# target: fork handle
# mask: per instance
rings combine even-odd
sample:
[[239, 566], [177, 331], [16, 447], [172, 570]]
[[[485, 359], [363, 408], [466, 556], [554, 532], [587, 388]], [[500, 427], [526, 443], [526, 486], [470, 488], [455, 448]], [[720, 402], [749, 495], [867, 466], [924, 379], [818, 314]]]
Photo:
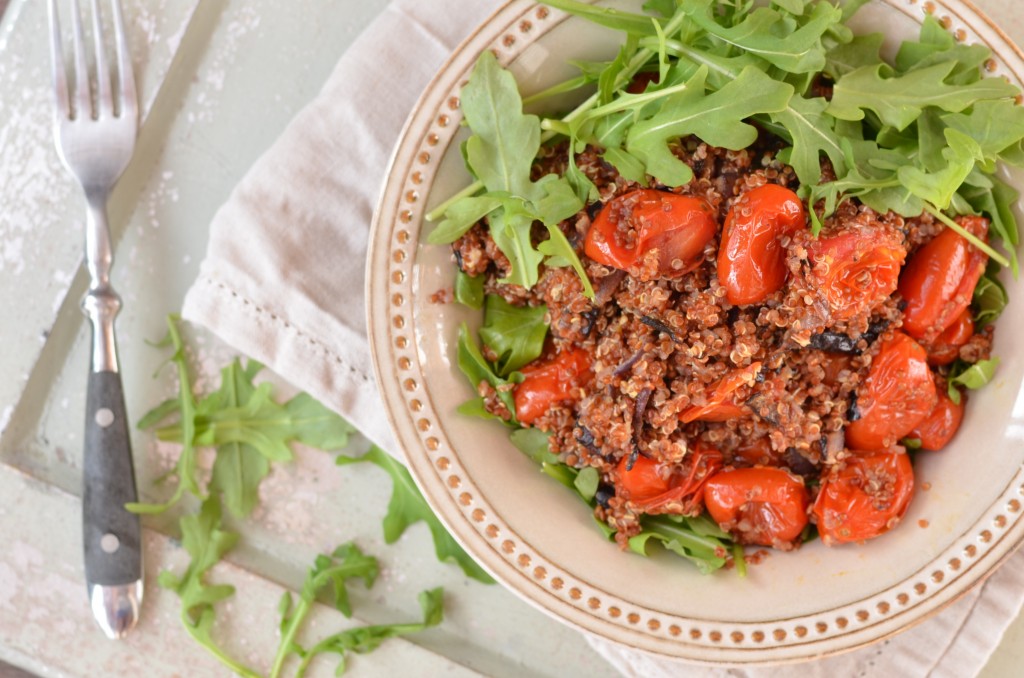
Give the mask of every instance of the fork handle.
[[88, 213], [86, 259], [93, 283], [82, 301], [82, 309], [91, 322], [92, 336], [91, 366], [88, 377], [83, 460], [83, 535], [85, 572], [93, 615], [108, 637], [121, 638], [136, 624], [142, 595], [141, 527], [139, 516], [126, 510], [125, 504], [137, 501], [137, 495], [127, 414], [116, 349], [114, 321], [121, 305], [120, 299], [109, 283], [108, 273], [111, 260], [105, 210], [102, 204]]
[[83, 519], [86, 579], [90, 585], [120, 585], [133, 583], [141, 578], [141, 533], [139, 516], [125, 510], [125, 504], [137, 501], [129, 434], [121, 378], [118, 372], [103, 371], [89, 373], [86, 410], [84, 464]]

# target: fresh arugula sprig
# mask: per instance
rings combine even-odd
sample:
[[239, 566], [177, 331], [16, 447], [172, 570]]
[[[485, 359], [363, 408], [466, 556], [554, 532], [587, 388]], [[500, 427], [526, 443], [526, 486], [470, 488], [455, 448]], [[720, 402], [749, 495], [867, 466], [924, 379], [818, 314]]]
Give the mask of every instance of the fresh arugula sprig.
[[450, 535], [427, 504], [408, 471], [404, 466], [378, 447], [374, 446], [365, 454], [356, 457], [338, 456], [337, 463], [341, 465], [369, 462], [384, 470], [391, 477], [393, 485], [392, 493], [383, 522], [384, 543], [392, 544], [412, 525], [419, 522], [425, 522], [433, 538], [437, 559], [442, 562], [452, 562], [460, 567], [467, 576], [487, 584], [494, 581], [487, 572], [468, 555]]
[[182, 536], [182, 545], [190, 557], [190, 562], [183, 574], [179, 576], [169, 571], [162, 571], [158, 578], [159, 585], [177, 594], [181, 602], [181, 621], [189, 635], [232, 671], [246, 678], [258, 678], [259, 673], [230, 656], [214, 639], [212, 632], [216, 615], [215, 604], [233, 596], [235, 592], [234, 586], [220, 584], [208, 584], [207, 579], [209, 571], [237, 544], [239, 534], [223, 529], [220, 503], [216, 497], [210, 497], [203, 502], [197, 514], [183, 516], [180, 521]]
[[279, 604], [281, 640], [269, 676], [275, 678], [281, 675], [288, 658], [294, 655], [300, 660], [295, 673], [296, 678], [304, 676], [310, 664], [317, 656], [330, 653], [338, 655], [337, 676], [345, 671], [347, 652], [364, 654], [373, 650], [389, 638], [416, 633], [441, 623], [443, 619], [443, 589], [437, 588], [421, 592], [419, 598], [423, 616], [422, 622], [360, 626], [331, 634], [307, 648], [298, 643], [297, 636], [320, 593], [328, 588], [332, 589], [332, 601], [335, 608], [348, 618], [352, 615], [347, 592], [347, 582], [353, 579], [361, 579], [367, 589], [372, 587], [379, 571], [376, 559], [365, 555], [353, 543], [346, 543], [329, 555], [319, 555], [307, 574], [296, 604], [291, 593], [285, 592]]
[[[257, 385], [253, 381], [263, 366], [251, 360], [244, 367], [237, 359], [222, 370], [219, 389], [197, 400], [192, 392], [187, 358], [176, 316], [169, 316], [166, 341], [175, 349], [170, 361], [175, 365], [179, 381], [179, 396], [165, 401], [145, 414], [137, 425], [144, 429], [157, 427], [156, 436], [161, 440], [180, 443], [183, 447], [174, 471], [180, 481], [172, 497], [164, 504], [130, 504], [129, 509], [141, 513], [160, 513], [175, 505], [187, 492], [203, 500], [196, 447], [215, 447], [217, 452], [207, 492], [222, 494], [227, 507], [235, 517], [247, 517], [257, 502], [259, 484], [269, 471], [270, 463], [291, 461], [293, 455], [289, 446], [293, 441], [326, 451], [344, 449], [355, 428], [307, 394], [300, 393], [282, 405], [273, 400], [273, 386], [268, 382]], [[170, 419], [173, 423], [158, 427]]]
[[296, 678], [304, 676], [312, 659], [322, 654], [338, 654], [340, 659], [335, 675], [340, 675], [346, 668], [345, 655], [349, 652], [363, 654], [373, 651], [389, 638], [417, 633], [441, 623], [443, 619], [443, 591], [440, 587], [421, 592], [418, 597], [423, 621], [392, 624], [363, 626], [350, 629], [328, 636], [307, 650], [301, 650], [302, 660], [296, 672]]
[[[175, 367], [179, 383], [179, 395], [160, 404], [141, 418], [139, 426], [147, 429], [172, 420], [156, 431], [159, 438], [183, 445], [175, 470], [179, 482], [169, 502], [157, 505], [135, 504], [128, 507], [143, 514], [167, 511], [189, 493], [202, 500], [198, 512], [180, 517], [182, 544], [191, 560], [183, 573], [161, 572], [158, 582], [181, 598], [181, 620], [188, 634], [236, 674], [250, 678], [259, 678], [259, 672], [230, 656], [216, 641], [213, 633], [217, 604], [233, 596], [236, 590], [230, 585], [208, 583], [210, 570], [236, 546], [240, 535], [224, 527], [222, 503], [239, 519], [250, 514], [258, 499], [258, 488], [273, 462], [285, 462], [293, 458], [289, 445], [294, 441], [322, 449], [345, 448], [354, 429], [344, 420], [304, 393], [282, 404], [275, 401], [270, 383], [253, 383], [262, 366], [252, 360], [244, 367], [237, 359], [222, 370], [220, 388], [198, 399], [193, 393], [187, 354], [176, 315], [167, 318], [168, 334], [164, 343], [174, 348], [170, 361]], [[345, 669], [345, 652], [369, 653], [387, 638], [412, 633], [440, 623], [443, 615], [441, 588], [425, 591], [419, 596], [424, 615], [423, 622], [362, 626], [328, 636], [308, 649], [296, 642], [316, 599], [327, 587], [333, 587], [333, 606], [347, 616], [351, 614], [346, 587], [348, 579], [359, 578], [370, 588], [378, 572], [377, 561], [347, 543], [329, 555], [319, 555], [309, 572], [296, 604], [287, 592], [280, 605], [282, 639], [268, 676], [278, 678], [290, 656], [299, 656], [298, 675], [303, 675], [313, 658], [324, 653], [340, 654], [339, 674]], [[386, 468], [395, 480], [395, 490], [384, 522], [386, 543], [393, 543], [410, 524], [421, 520], [428, 523], [439, 560], [453, 560], [470, 576], [489, 583], [490, 579], [457, 545], [429, 509], [404, 468], [376, 447], [361, 459], [344, 458], [338, 463], [367, 460]], [[198, 446], [211, 446], [217, 451], [211, 476], [204, 493], [197, 458]]]
[[998, 357], [979, 361], [972, 364], [959, 360], [953, 364], [947, 377], [948, 395], [954, 403], [959, 404], [961, 400], [961, 387], [972, 390], [980, 389], [993, 379], [1000, 361]]
[[[296, 642], [320, 594], [329, 588], [333, 588], [333, 607], [349, 618], [352, 613], [347, 590], [349, 580], [361, 579], [367, 588], [372, 587], [379, 571], [377, 559], [363, 554], [352, 542], [338, 547], [331, 555], [319, 555], [307, 574], [296, 603], [289, 591], [284, 594], [279, 605], [281, 638], [267, 678], [280, 678], [288, 657], [296, 655], [301, 659], [295, 675], [303, 676], [313, 658], [320, 654], [331, 652], [341, 655], [336, 675], [345, 671], [345, 651], [364, 653], [376, 648], [388, 638], [417, 632], [440, 623], [443, 617], [443, 591], [438, 588], [420, 593], [421, 604], [424, 608], [424, 622], [358, 626], [326, 637], [307, 650]], [[160, 572], [158, 583], [177, 594], [181, 600], [181, 620], [189, 635], [237, 675], [247, 678], [261, 678], [262, 674], [231, 656], [214, 638], [213, 633], [217, 604], [235, 595], [234, 586], [208, 583], [210, 571], [238, 543], [238, 534], [227, 530], [223, 527], [220, 503], [215, 495], [204, 500], [198, 513], [184, 516], [181, 521], [183, 546], [192, 559], [180, 577], [169, 571]]]

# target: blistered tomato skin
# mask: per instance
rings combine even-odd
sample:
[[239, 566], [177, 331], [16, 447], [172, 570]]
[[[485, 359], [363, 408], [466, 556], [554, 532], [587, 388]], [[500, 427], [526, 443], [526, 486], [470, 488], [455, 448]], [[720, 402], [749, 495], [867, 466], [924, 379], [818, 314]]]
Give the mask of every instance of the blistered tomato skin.
[[591, 379], [590, 358], [585, 350], [577, 348], [561, 352], [552, 358], [536, 360], [520, 370], [525, 379], [514, 387], [513, 392], [517, 420], [522, 424], [527, 425], [531, 424], [555, 404], [578, 399], [581, 387]]
[[850, 230], [829, 236], [822, 236], [810, 242], [808, 252], [812, 267], [811, 278], [828, 304], [833, 320], [846, 320], [874, 308], [896, 291], [902, 265], [906, 257], [906, 251], [896, 230], [870, 226]]
[[806, 226], [806, 216], [802, 202], [793, 191], [775, 184], [766, 184], [750, 190], [740, 196], [730, 209], [727, 215], [717, 261], [719, 283], [726, 289], [726, 298], [732, 305], [747, 305], [761, 302], [784, 285], [787, 274], [782, 238]]
[[858, 397], [856, 409], [860, 416], [845, 428], [846, 444], [853, 449], [870, 450], [886, 449], [892, 447], [932, 411], [937, 402], [935, 382], [927, 362], [927, 353], [918, 343], [902, 332], [896, 332], [882, 347], [873, 360], [867, 377]]
[[[603, 265], [622, 270], [628, 270], [650, 252], [657, 249], [658, 274], [665, 277], [675, 277], [691, 271], [702, 262], [706, 245], [714, 238], [718, 229], [713, 210], [704, 198], [680, 195], [652, 189], [639, 189], [613, 199], [604, 206], [593, 221], [584, 242], [584, 252], [590, 259]], [[622, 243], [621, 239], [631, 228], [634, 232], [634, 243]]]
[[723, 467], [722, 455], [718, 450], [698, 444], [681, 466], [667, 466], [643, 456], [637, 456], [630, 467], [628, 455], [622, 458], [616, 468], [617, 482], [617, 495], [631, 502], [637, 509], [649, 513], [683, 513], [689, 515], [697, 515], [702, 511], [703, 489], [705, 482]]
[[928, 347], [928, 363], [934, 366], [943, 366], [951, 363], [958, 357], [960, 348], [969, 341], [974, 334], [975, 326], [971, 313], [968, 308], [959, 315]]
[[704, 501], [709, 514], [724, 529], [728, 531], [741, 543], [792, 549], [808, 522], [809, 494], [803, 480], [782, 469], [776, 468], [753, 467], [723, 470], [710, 478], [704, 488]]
[[[912, 254], [901, 274], [898, 289], [905, 302], [903, 329], [909, 336], [929, 342], [949, 328], [970, 305], [974, 290], [987, 264], [988, 257], [953, 230], [946, 228], [933, 239]], [[967, 231], [983, 240], [987, 240], [988, 220], [982, 217], [960, 217], [957, 222]]]
[[719, 381], [716, 385], [710, 388], [711, 394], [706, 405], [689, 407], [681, 413], [680, 418], [683, 423], [698, 421], [720, 422], [746, 415], [750, 411], [747, 407], [735, 401], [734, 394], [740, 387], [753, 384], [762, 367], [762, 362], [755, 362], [745, 368], [733, 370]]
[[908, 455], [900, 452], [851, 452], [844, 461], [825, 475], [813, 508], [813, 512], [821, 540], [828, 546], [863, 541], [879, 536], [896, 526], [905, 514], [914, 493], [914, 474]]
[[935, 407], [906, 437], [919, 440], [921, 444], [921, 449], [931, 451], [937, 451], [943, 448], [952, 440], [960, 426], [964, 413], [965, 398], [962, 394], [960, 403], [954, 403], [946, 392], [940, 391], [938, 395], [938, 401]]

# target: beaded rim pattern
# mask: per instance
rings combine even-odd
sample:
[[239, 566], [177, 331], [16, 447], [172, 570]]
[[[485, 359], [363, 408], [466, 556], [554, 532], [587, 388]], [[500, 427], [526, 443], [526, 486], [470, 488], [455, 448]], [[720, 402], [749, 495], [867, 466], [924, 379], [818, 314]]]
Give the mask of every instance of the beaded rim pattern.
[[[567, 18], [565, 14], [524, 0], [510, 0], [462, 44], [427, 89], [403, 130], [374, 219], [368, 262], [367, 299], [374, 367], [396, 437], [409, 456], [410, 467], [428, 500], [461, 543], [506, 586], [562, 621], [635, 648], [704, 663], [776, 663], [834, 654], [878, 641], [918, 622], [957, 599], [993, 571], [1024, 538], [1024, 470], [1019, 470], [978, 522], [925, 567], [898, 584], [854, 603], [804, 616], [760, 622], [726, 623], [684, 618], [635, 604], [594, 586], [544, 557], [496, 514], [460, 462], [431, 401], [416, 346], [415, 269], [425, 206], [424, 189], [430, 185], [462, 119], [457, 92], [468, 77], [468, 65], [458, 74], [452, 69], [483, 49], [491, 49], [503, 65], [512, 61], [532, 42]], [[984, 68], [1018, 84], [1024, 83], [1024, 54], [967, 0], [883, 0], [887, 4], [919, 22], [926, 13], [936, 16], [958, 41], [1000, 45]]]

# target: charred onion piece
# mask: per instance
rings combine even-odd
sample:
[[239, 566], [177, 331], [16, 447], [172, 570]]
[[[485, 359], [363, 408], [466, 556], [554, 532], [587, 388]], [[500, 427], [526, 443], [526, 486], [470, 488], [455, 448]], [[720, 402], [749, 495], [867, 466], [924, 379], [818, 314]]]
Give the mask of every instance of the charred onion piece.
[[674, 330], [663, 322], [650, 316], [640, 316], [641, 322], [646, 325], [657, 331], [667, 334], [673, 341], [678, 343], [679, 341]]

